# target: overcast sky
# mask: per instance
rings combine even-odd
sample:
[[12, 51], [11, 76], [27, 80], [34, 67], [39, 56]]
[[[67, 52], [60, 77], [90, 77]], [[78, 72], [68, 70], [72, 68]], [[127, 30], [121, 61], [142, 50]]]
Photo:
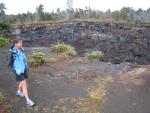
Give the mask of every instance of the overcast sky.
[[[54, 12], [57, 8], [61, 8], [59, 9], [63, 10], [67, 8], [67, 0], [0, 0], [0, 3], [4, 3], [6, 5], [7, 11], [6, 9], [6, 14], [11, 14], [26, 13], [27, 11], [34, 12], [35, 12], [36, 6], [38, 6], [40, 4], [44, 5], [45, 12], [46, 11], [52, 12], [50, 11], [54, 10]], [[150, 8], [150, 0], [73, 0], [73, 8], [85, 8], [85, 6], [89, 6], [93, 9], [105, 11], [108, 9], [111, 9], [113, 11], [119, 9], [121, 9], [123, 7], [132, 7], [134, 9], [143, 8], [141, 9], [146, 9]]]

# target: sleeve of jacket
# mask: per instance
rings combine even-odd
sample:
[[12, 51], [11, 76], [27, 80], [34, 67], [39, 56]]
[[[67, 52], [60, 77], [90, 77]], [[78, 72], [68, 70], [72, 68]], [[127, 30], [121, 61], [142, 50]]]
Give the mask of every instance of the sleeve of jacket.
[[16, 57], [16, 54], [12, 52], [8, 53], [10, 54], [8, 60], [8, 65], [11, 71], [15, 72], [15, 69], [13, 67], [14, 61]]

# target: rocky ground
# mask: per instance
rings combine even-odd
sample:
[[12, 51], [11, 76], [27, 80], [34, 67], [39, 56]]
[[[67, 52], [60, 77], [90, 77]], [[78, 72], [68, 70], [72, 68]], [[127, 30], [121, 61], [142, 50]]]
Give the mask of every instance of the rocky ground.
[[[91, 62], [81, 57], [75, 57], [70, 59], [44, 65], [38, 67], [30, 68], [28, 83], [31, 98], [38, 104], [34, 108], [26, 107], [25, 104], [25, 99], [23, 98], [16, 97], [17, 84], [15, 81], [15, 76], [8, 70], [7, 63], [8, 50], [3, 48], [4, 49], [0, 49], [0, 109], [0, 113], [150, 113], [150, 99], [150, 65], [138, 65], [127, 63], [115, 64], [107, 63], [96, 61]], [[30, 55], [32, 51], [41, 51], [45, 53], [47, 57], [51, 55], [47, 48], [26, 48], [27, 54]]]
[[[123, 23], [95, 22], [90, 22], [82, 21], [84, 22], [64, 23], [51, 24], [31, 25], [23, 25], [17, 26], [17, 29], [15, 28], [11, 30], [15, 32], [19, 32], [19, 35], [23, 38], [25, 46], [28, 47], [48, 47], [52, 44], [58, 43], [65, 43], [70, 44], [75, 47], [80, 56], [81, 56], [85, 53], [90, 52], [94, 50], [101, 50], [105, 55], [105, 56], [102, 60], [106, 62], [111, 62], [117, 64], [119, 64], [123, 62], [128, 62], [147, 65], [148, 64], [150, 64], [150, 28], [149, 24], [133, 25]], [[6, 36], [7, 37], [13, 36], [13, 33]]]

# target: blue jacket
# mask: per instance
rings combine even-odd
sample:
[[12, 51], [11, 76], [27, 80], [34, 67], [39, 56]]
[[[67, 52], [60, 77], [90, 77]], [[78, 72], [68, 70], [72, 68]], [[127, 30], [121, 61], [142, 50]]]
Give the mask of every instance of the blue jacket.
[[28, 69], [28, 65], [27, 58], [25, 52], [23, 48], [21, 48], [18, 50], [16, 50], [16, 49], [13, 45], [10, 49], [10, 53], [9, 64], [8, 64], [11, 69], [15, 74], [19, 76], [20, 75], [22, 74], [20, 73], [27, 73]]

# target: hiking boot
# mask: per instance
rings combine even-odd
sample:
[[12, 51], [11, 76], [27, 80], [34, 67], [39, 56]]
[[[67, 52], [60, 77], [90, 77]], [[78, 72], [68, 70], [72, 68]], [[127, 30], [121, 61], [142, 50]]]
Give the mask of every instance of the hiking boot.
[[27, 99], [26, 104], [27, 105], [31, 107], [34, 107], [35, 105], [35, 104], [31, 99]]
[[21, 91], [17, 91], [16, 95], [22, 97], [24, 97], [24, 95]]

